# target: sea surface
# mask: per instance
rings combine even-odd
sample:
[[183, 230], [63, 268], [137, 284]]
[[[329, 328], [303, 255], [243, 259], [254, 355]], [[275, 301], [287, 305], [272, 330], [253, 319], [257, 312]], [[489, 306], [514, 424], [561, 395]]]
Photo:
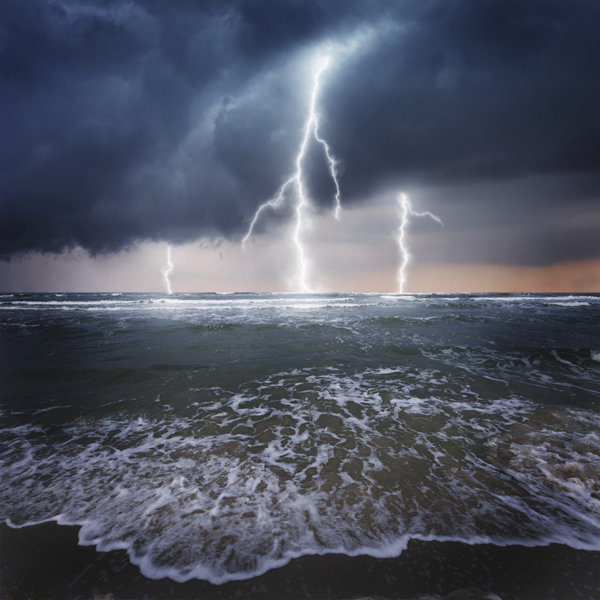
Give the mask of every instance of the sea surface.
[[127, 551], [130, 559], [148, 578], [203, 579], [216, 584], [255, 577], [300, 556], [328, 554], [398, 556], [411, 539], [479, 544], [541, 546], [556, 543], [582, 550], [600, 550], [600, 295], [470, 294], [8, 294], [0, 295], [0, 521], [19, 528], [50, 521], [80, 527], [79, 544]]

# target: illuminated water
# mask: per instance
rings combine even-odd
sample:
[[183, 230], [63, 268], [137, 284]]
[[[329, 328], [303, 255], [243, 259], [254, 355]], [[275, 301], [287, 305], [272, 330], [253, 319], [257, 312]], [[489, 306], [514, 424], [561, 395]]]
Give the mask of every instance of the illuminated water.
[[600, 295], [410, 295], [354, 294], [310, 295], [244, 294], [143, 295], [133, 294], [0, 295], [0, 328], [2, 424], [0, 432], [0, 519], [19, 527], [50, 520], [81, 525], [80, 541], [102, 549], [124, 548], [147, 577], [200, 578], [216, 583], [255, 576], [304, 554], [398, 555], [411, 538], [535, 545], [557, 542], [581, 549], [600, 550], [600, 352], [599, 343]]

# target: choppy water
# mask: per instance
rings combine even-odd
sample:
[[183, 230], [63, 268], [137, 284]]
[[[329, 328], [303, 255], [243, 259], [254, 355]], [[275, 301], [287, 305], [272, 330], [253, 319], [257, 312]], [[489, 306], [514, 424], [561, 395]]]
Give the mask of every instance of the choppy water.
[[304, 554], [398, 555], [411, 538], [532, 545], [557, 542], [583, 549], [600, 549], [600, 295], [415, 295], [347, 294], [317, 295], [247, 294], [140, 295], [136, 294], [0, 295], [0, 327], [2, 426], [0, 433], [0, 518], [15, 527], [51, 520], [81, 526], [80, 541], [105, 550], [123, 547], [148, 577], [201, 578], [216, 583], [252, 577]]

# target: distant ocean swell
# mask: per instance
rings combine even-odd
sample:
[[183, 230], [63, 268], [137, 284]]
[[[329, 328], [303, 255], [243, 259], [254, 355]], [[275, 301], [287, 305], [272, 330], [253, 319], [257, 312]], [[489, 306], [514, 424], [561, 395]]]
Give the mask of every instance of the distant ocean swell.
[[4, 425], [0, 432], [0, 516], [15, 527], [51, 520], [81, 525], [80, 540], [101, 550], [124, 548], [146, 576], [184, 581], [196, 577], [216, 583], [253, 577], [303, 554], [397, 556], [412, 538], [531, 545], [562, 543], [581, 549], [600, 550], [600, 416], [597, 403], [600, 369], [593, 338], [600, 304], [598, 296], [525, 297], [350, 295], [296, 297], [257, 295], [232, 300], [198, 295], [177, 303], [168, 298], [131, 296], [107, 306], [104, 297], [3, 297], [3, 353], [12, 352], [5, 366]]

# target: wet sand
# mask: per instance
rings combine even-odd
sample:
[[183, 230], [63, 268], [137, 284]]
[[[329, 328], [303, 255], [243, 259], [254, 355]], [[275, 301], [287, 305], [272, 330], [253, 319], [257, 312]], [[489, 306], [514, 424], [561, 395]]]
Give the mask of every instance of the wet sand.
[[434, 598], [449, 596], [448, 600], [495, 598], [493, 594], [502, 599], [555, 600], [600, 599], [600, 552], [582, 551], [556, 544], [545, 547], [529, 548], [519, 546], [501, 547], [490, 545], [471, 546], [455, 542], [422, 542], [414, 539], [400, 557], [388, 559], [336, 555], [303, 557], [254, 579], [217, 586], [196, 580], [180, 584], [168, 579], [152, 580], [143, 576], [137, 567], [131, 564], [125, 551], [97, 552], [94, 547], [78, 546], [78, 528], [48, 523], [21, 529], [0, 525], [0, 597], [4, 600], [38, 599], [92, 600], [96, 595], [113, 594], [115, 600], [193, 599], [198, 600], [244, 598], [267, 600], [311, 598], [316, 599], [338, 599], [377, 596], [388, 599], [407, 599], [427, 595]]

